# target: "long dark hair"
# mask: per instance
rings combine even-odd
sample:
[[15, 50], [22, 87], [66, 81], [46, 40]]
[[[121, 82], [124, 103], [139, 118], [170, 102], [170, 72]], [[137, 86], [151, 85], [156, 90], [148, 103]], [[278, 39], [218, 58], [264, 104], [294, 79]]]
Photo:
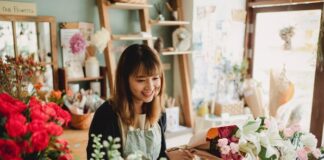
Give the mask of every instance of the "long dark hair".
[[145, 75], [150, 76], [155, 75], [159, 75], [161, 79], [160, 91], [157, 96], [154, 97], [152, 101], [146, 104], [146, 116], [149, 122], [152, 124], [157, 122], [161, 114], [163, 108], [164, 82], [165, 84], [163, 68], [161, 61], [157, 53], [148, 46], [144, 44], [133, 44], [126, 48], [122, 54], [119, 60], [116, 71], [115, 80], [115, 87], [113, 90], [112, 98], [113, 106], [114, 111], [118, 113], [124, 123], [128, 125], [134, 125], [135, 117], [135, 108], [134, 110], [132, 95], [129, 84], [129, 77], [141, 71], [144, 71]]

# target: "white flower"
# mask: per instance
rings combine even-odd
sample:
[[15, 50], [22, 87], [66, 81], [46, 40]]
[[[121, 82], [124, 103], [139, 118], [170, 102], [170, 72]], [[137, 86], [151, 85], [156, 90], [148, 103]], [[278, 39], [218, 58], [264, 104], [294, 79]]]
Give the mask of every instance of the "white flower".
[[275, 148], [278, 147], [279, 147], [283, 145], [283, 140], [279, 134], [277, 123], [274, 119], [270, 119], [268, 122], [268, 128], [267, 130], [263, 130], [260, 134], [260, 142], [262, 146], [266, 148], [266, 157], [268, 158], [272, 156], [272, 155], [276, 155], [278, 157], [279, 154], [277, 149]]
[[236, 136], [239, 137], [239, 142], [240, 150], [243, 152], [247, 153], [251, 153], [252, 155], [256, 155], [261, 151], [261, 147], [259, 137], [260, 137], [258, 132], [256, 131], [259, 129], [261, 122], [261, 118], [260, 120], [259, 118], [254, 121], [250, 121], [243, 125], [244, 126], [239, 126], [239, 130], [236, 132]]
[[110, 39], [110, 33], [107, 29], [103, 28], [100, 28], [102, 29], [98, 31], [93, 35], [92, 34], [91, 39], [90, 44], [94, 45], [98, 49], [99, 53], [102, 53], [105, 48], [106, 48], [108, 43]]
[[305, 133], [307, 134], [301, 136], [301, 141], [303, 145], [304, 143], [305, 148], [306, 147], [312, 148], [310, 149], [316, 148], [317, 143], [317, 139], [316, 138], [313, 134], [309, 133]]
[[292, 160], [297, 158], [297, 154], [295, 150], [295, 146], [291, 144], [290, 140], [286, 140], [282, 142], [284, 143], [283, 144], [280, 148], [279, 146], [279, 149], [281, 153], [281, 155], [280, 160]]
[[239, 145], [236, 143], [231, 142], [230, 144], [231, 152], [234, 154], [238, 152], [239, 150]]

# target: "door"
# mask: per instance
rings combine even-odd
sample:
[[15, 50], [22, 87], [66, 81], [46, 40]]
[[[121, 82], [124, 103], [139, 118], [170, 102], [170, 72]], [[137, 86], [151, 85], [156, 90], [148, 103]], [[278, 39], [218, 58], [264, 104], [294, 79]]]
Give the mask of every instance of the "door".
[[[316, 105], [314, 101], [317, 94], [314, 90], [323, 84], [314, 82], [318, 75], [317, 68], [317, 52], [321, 18], [322, 12], [322, 3], [314, 3], [308, 4], [304, 3], [298, 4], [287, 3], [282, 5], [278, 4], [274, 5], [259, 5], [253, 6], [253, 2], [249, 4], [250, 18], [250, 35], [248, 39], [248, 49], [250, 57], [250, 73], [254, 79], [261, 83], [263, 91], [263, 101], [268, 111], [269, 115], [281, 120], [285, 125], [289, 125], [299, 123], [304, 131], [309, 131], [311, 129], [312, 113], [312, 108], [319, 107], [322, 102]], [[321, 135], [315, 135], [321, 141]], [[321, 123], [315, 127], [324, 126]]]

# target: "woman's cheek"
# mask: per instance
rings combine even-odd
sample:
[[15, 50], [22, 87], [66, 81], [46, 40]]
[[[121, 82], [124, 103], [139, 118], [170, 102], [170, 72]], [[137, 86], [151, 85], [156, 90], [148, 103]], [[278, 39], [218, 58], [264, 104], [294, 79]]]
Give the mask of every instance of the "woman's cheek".
[[160, 90], [160, 86], [156, 87], [155, 86], [155, 90], [154, 93], [155, 91], [154, 96], [157, 96], [159, 94]]

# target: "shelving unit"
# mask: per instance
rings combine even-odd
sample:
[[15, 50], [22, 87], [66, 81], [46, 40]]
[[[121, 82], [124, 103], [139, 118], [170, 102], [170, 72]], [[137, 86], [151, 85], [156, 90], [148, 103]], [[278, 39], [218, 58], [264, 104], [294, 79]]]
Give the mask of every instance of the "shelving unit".
[[163, 26], [178, 26], [191, 24], [187, 21], [166, 21], [168, 20], [162, 21], [154, 20], [150, 20], [150, 24], [152, 25]]
[[[171, 56], [169, 55], [177, 56], [177, 57], [179, 64], [179, 70], [181, 83], [182, 95], [182, 109], [184, 113], [185, 126], [192, 127], [193, 123], [192, 108], [191, 91], [190, 82], [188, 58], [188, 55], [192, 53], [192, 51], [168, 51], [167, 49], [163, 49], [161, 55], [166, 56]], [[166, 20], [162, 21], [156, 20], [150, 20], [150, 24], [153, 26], [166, 26], [164, 27], [176, 26], [183, 27], [190, 24], [188, 21], [184, 21], [182, 2], [185, 0], [175, 0], [177, 4], [177, 6], [176, 10], [178, 14], [178, 19], [175, 21]]]
[[[151, 28], [148, 20], [149, 18], [149, 13], [148, 8], [153, 6], [146, 3], [142, 4], [130, 3], [113, 3], [113, 4], [106, 0], [96, 0], [97, 5], [98, 7], [101, 27], [103, 27], [107, 29], [111, 34], [112, 32], [112, 40], [142, 40], [143, 42], [151, 47], [153, 47], [153, 41], [154, 37], [137, 36], [131, 35], [113, 35], [110, 25], [109, 18], [108, 10], [113, 9], [137, 10], [138, 10], [139, 14], [141, 31], [146, 33], [151, 34]], [[112, 44], [111, 40], [108, 44], [108, 46], [104, 51], [105, 60], [106, 64], [106, 69], [108, 80], [110, 91], [112, 90], [114, 82], [114, 77], [116, 65], [115, 59], [114, 55], [111, 50], [112, 48]]]
[[[113, 9], [138, 10], [139, 14], [139, 20], [141, 31], [146, 33], [151, 34], [151, 25], [166, 26], [182, 26], [190, 23], [186, 21], [183, 21], [182, 4], [182, 0], [175, 0], [177, 1], [178, 21], [158, 21], [150, 20], [149, 16], [149, 12], [148, 8], [152, 7], [152, 5], [148, 4], [146, 0], [144, 4], [128, 3], [111, 3], [106, 0], [96, 0], [99, 12], [100, 22], [101, 26], [107, 29], [112, 35], [112, 40], [142, 40], [146, 44], [153, 48], [153, 40], [157, 38], [151, 37], [128, 35], [114, 35], [112, 31], [110, 26], [108, 10]], [[187, 55], [191, 53], [190, 51], [180, 52], [176, 51], [174, 52], [165, 52], [161, 55], [174, 55], [178, 56], [182, 88], [183, 97], [182, 101], [182, 109], [184, 113], [185, 117], [185, 125], [192, 128], [192, 116], [191, 91], [189, 79], [188, 60]], [[114, 54], [111, 50], [112, 50], [112, 42], [110, 41], [104, 52], [105, 59], [106, 65], [106, 70], [109, 84], [110, 92], [114, 86], [114, 77], [116, 65]]]
[[178, 55], [189, 54], [193, 53], [190, 51], [164, 51], [160, 54], [167, 56], [168, 55]]
[[131, 41], [138, 40], [154, 40], [158, 38], [156, 37], [145, 37], [138, 35], [113, 35], [112, 38], [112, 40], [133, 40]]
[[[61, 90], [65, 90], [67, 89], [69, 84], [72, 83], [85, 83], [87, 84], [83, 84], [84, 89], [89, 89], [89, 83], [92, 82], [98, 81], [100, 82], [101, 90], [101, 97], [106, 98], [107, 96], [106, 91], [107, 93], [106, 87], [107, 89], [106, 82], [106, 73], [105, 68], [107, 67], [100, 67], [100, 76], [98, 77], [93, 77], [75, 78], [68, 78], [67, 74], [64, 68], [59, 68], [58, 72], [59, 74], [60, 81], [60, 85], [59, 85]], [[79, 87], [82, 88], [82, 87], [83, 86]]]

